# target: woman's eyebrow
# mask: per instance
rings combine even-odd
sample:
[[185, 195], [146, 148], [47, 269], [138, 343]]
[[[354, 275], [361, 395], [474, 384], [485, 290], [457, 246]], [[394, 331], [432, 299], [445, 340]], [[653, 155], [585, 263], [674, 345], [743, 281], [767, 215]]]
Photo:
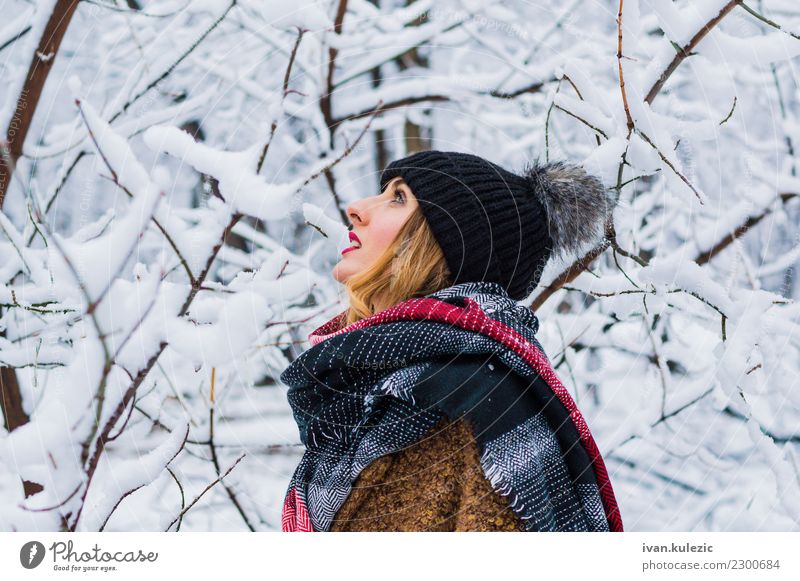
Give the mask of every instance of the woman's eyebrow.
[[393, 178], [384, 188], [381, 192], [381, 194], [385, 193], [391, 190], [391, 189], [395, 189], [406, 184], [401, 178]]

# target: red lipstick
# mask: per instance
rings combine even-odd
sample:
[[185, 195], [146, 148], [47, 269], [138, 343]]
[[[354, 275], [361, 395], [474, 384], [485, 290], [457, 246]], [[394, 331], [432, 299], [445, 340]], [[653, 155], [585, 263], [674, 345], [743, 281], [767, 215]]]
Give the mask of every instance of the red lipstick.
[[349, 231], [349, 238], [351, 242], [357, 242], [359, 246], [350, 246], [342, 250], [342, 255], [350, 251], [360, 248], [361, 242], [357, 235], [353, 231]]

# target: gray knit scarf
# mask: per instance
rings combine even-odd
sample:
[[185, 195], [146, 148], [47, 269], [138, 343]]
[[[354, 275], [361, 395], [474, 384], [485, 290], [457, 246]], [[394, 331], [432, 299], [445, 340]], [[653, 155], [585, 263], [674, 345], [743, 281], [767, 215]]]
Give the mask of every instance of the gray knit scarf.
[[[411, 299], [343, 328], [344, 311], [308, 335], [313, 346], [301, 354], [281, 375], [306, 450], [289, 483], [283, 506], [282, 523], [283, 531], [327, 531], [360, 472], [378, 457], [397, 452], [423, 438], [445, 414], [453, 420], [462, 415], [468, 419], [481, 454], [481, 466], [492, 487], [503, 495], [529, 531], [622, 531], [622, 521], [603, 459], [579, 410], [555, 373], [535, 335], [539, 322], [531, 310], [508, 297], [503, 287], [495, 282], [469, 282], [451, 286], [422, 298]], [[494, 386], [477, 383], [466, 389], [458, 389], [469, 375], [450, 363], [458, 354], [495, 355], [510, 369], [531, 383], [526, 393], [488, 393]]]

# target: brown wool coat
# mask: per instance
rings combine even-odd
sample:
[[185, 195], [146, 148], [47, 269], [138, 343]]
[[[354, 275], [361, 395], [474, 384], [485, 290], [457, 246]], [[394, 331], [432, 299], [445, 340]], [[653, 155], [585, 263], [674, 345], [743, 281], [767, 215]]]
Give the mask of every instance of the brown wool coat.
[[420, 441], [396, 453], [380, 457], [367, 466], [359, 475], [348, 498], [339, 510], [329, 530], [338, 531], [524, 531], [523, 523], [510, 507], [508, 500], [494, 490], [484, 474], [479, 461], [479, 450], [467, 421], [463, 418], [453, 422], [445, 417]]

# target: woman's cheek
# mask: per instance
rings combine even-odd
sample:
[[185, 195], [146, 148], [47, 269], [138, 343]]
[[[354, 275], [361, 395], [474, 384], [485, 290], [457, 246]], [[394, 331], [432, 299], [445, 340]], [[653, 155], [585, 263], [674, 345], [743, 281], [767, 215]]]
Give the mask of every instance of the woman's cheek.
[[395, 223], [388, 223], [376, 231], [380, 234], [379, 235], [376, 246], [378, 250], [376, 256], [386, 250], [394, 239], [402, 226]]

